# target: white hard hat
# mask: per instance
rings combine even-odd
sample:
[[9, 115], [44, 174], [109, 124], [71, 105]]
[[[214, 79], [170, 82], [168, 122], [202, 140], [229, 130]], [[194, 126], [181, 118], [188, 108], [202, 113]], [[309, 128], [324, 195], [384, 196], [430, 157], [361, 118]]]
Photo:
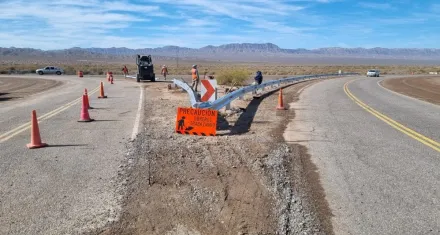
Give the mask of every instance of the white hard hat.
[[191, 66], [194, 68], [198, 66], [195, 64]]

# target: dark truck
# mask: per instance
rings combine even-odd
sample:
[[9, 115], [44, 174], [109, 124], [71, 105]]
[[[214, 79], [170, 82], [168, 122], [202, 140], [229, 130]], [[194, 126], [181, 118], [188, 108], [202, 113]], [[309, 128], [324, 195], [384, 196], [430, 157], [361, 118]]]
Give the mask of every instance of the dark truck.
[[154, 82], [156, 81], [155, 77], [154, 68], [151, 57], [151, 55], [144, 56], [138, 55], [137, 55], [136, 59], [136, 63], [138, 67], [138, 72], [136, 78], [137, 82], [148, 80]]

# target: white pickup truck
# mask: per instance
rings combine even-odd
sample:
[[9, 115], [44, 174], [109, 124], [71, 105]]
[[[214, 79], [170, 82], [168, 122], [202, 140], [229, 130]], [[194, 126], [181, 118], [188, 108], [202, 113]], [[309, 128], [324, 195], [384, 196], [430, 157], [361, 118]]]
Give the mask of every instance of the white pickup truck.
[[369, 71], [368, 69], [367, 76], [368, 77], [379, 77], [380, 75], [380, 71], [376, 69], [370, 69]]
[[47, 74], [53, 74], [62, 75], [60, 74], [64, 73], [63, 69], [57, 67], [49, 66], [44, 68], [38, 69], [37, 68], [36, 73], [40, 75]]

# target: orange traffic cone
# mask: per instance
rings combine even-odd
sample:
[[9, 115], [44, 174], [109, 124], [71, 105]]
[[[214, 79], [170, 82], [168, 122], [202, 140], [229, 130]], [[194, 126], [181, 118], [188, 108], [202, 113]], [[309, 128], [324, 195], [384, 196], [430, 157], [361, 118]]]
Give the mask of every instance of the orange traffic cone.
[[278, 99], [278, 105], [276, 109], [279, 110], [286, 110], [286, 109], [283, 104], [283, 99], [282, 90], [280, 87], [280, 91]]
[[48, 146], [48, 144], [44, 143], [42, 143], [40, 135], [38, 123], [35, 110], [32, 111], [31, 130], [31, 143], [30, 143], [26, 145], [29, 149], [40, 148]]
[[80, 118], [81, 119], [77, 121], [80, 122], [90, 122], [95, 120], [93, 119], [91, 119], [89, 115], [87, 106], [86, 101], [86, 95], [83, 95], [81, 113]]
[[88, 109], [92, 109], [94, 108], [90, 106], [89, 98], [88, 94], [87, 89], [85, 89], [84, 94], [86, 97], [86, 106]]
[[101, 80], [100, 85], [100, 96], [97, 97], [100, 98], [106, 98], [108, 97], [104, 95], [104, 90], [103, 83]]

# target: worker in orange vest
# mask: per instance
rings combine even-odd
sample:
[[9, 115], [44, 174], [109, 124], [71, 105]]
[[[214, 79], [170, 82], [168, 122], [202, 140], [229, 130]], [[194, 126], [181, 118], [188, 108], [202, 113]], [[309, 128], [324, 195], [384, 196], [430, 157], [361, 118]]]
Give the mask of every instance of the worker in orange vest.
[[[199, 81], [199, 75], [197, 67], [197, 65], [193, 65], [192, 68], [192, 72], [191, 70], [192, 76], [192, 84], [191, 86], [196, 93], [197, 91], [197, 89]], [[195, 85], [195, 90], [194, 88]]]
[[166, 66], [167, 65], [163, 65], [162, 67], [161, 74], [163, 74], [164, 78], [165, 81], [166, 79], [166, 75], [168, 74], [168, 70]]
[[128, 70], [126, 66], [124, 65], [123, 69], [122, 70], [125, 78], [128, 74]]

